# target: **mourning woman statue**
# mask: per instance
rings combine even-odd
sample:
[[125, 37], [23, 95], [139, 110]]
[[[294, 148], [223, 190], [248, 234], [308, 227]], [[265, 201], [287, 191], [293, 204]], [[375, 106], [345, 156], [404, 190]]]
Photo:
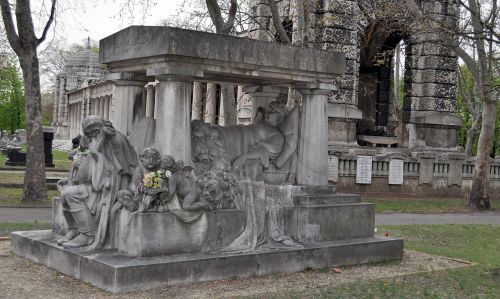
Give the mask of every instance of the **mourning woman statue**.
[[73, 177], [69, 182], [65, 180], [58, 183], [61, 194], [64, 216], [69, 228], [67, 234], [58, 240], [58, 244], [71, 248], [89, 246], [89, 249], [102, 248], [116, 248], [116, 234], [118, 226], [117, 221], [122, 205], [116, 198], [118, 191], [126, 189], [129, 185], [133, 171], [137, 166], [138, 162], [135, 151], [125, 136], [114, 129], [111, 123], [98, 116], [92, 115], [82, 121], [83, 136], [81, 142], [88, 150], [82, 152], [79, 158], [77, 173], [73, 173]]

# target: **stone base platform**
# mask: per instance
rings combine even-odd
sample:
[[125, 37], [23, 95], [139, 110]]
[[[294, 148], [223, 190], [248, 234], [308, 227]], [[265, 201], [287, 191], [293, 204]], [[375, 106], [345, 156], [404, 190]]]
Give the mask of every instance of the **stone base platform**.
[[398, 239], [372, 237], [307, 244], [303, 249], [260, 249], [254, 252], [241, 254], [225, 253], [203, 254], [184, 254], [141, 258], [131, 257], [115, 251], [86, 251], [75, 249], [64, 249], [54, 242], [57, 236], [51, 231], [12, 232], [12, 250], [17, 254], [98, 287], [114, 293], [133, 291], [137, 290], [237, 277], [241, 278], [268, 274], [303, 271], [307, 268], [318, 268], [395, 260], [402, 259], [403, 241]]

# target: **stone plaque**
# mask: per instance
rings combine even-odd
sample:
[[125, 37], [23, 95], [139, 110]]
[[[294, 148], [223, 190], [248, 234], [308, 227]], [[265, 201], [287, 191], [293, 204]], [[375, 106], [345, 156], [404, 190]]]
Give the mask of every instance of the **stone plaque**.
[[356, 180], [357, 185], [358, 184], [371, 184], [372, 170], [372, 156], [366, 156], [358, 155], [357, 158]]
[[403, 184], [403, 177], [404, 161], [401, 159], [390, 159], [389, 166], [389, 184], [394, 185], [399, 185]]
[[338, 166], [339, 160], [338, 156], [333, 155], [329, 155], [328, 158], [328, 181], [338, 182]]

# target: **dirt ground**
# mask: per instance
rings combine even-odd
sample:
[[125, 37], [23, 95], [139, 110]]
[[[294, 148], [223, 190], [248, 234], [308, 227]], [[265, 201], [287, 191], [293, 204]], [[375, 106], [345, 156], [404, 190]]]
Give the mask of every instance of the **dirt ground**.
[[332, 286], [354, 282], [405, 275], [413, 273], [447, 269], [468, 266], [468, 263], [412, 251], [405, 251], [403, 260], [398, 262], [324, 269], [288, 274], [282, 274], [260, 277], [241, 279], [237, 279], [200, 283], [184, 286], [161, 288], [124, 294], [112, 294], [62, 274], [58, 272], [15, 255], [10, 249], [10, 241], [0, 241], [0, 298], [143, 298], [223, 298], [239, 296], [261, 296], [267, 293], [278, 293], [287, 291], [303, 291], [307, 289], [316, 289], [327, 285]]

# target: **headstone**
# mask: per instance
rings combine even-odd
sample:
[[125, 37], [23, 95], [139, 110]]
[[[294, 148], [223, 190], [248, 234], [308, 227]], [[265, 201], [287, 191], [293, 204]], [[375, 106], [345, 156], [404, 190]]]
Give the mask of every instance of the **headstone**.
[[339, 160], [338, 156], [334, 155], [329, 155], [328, 158], [328, 181], [337, 182], [338, 180], [338, 168]]
[[45, 162], [45, 166], [48, 167], [53, 167], [56, 165], [53, 163], [52, 146], [52, 142], [54, 138], [54, 131], [53, 127], [43, 127], [44, 135], [44, 146]]
[[372, 156], [368, 156], [358, 155], [357, 158], [356, 180], [357, 185], [358, 184], [371, 184], [372, 170]]
[[389, 166], [389, 184], [394, 185], [399, 185], [403, 184], [403, 180], [404, 162], [402, 159], [390, 159]]

